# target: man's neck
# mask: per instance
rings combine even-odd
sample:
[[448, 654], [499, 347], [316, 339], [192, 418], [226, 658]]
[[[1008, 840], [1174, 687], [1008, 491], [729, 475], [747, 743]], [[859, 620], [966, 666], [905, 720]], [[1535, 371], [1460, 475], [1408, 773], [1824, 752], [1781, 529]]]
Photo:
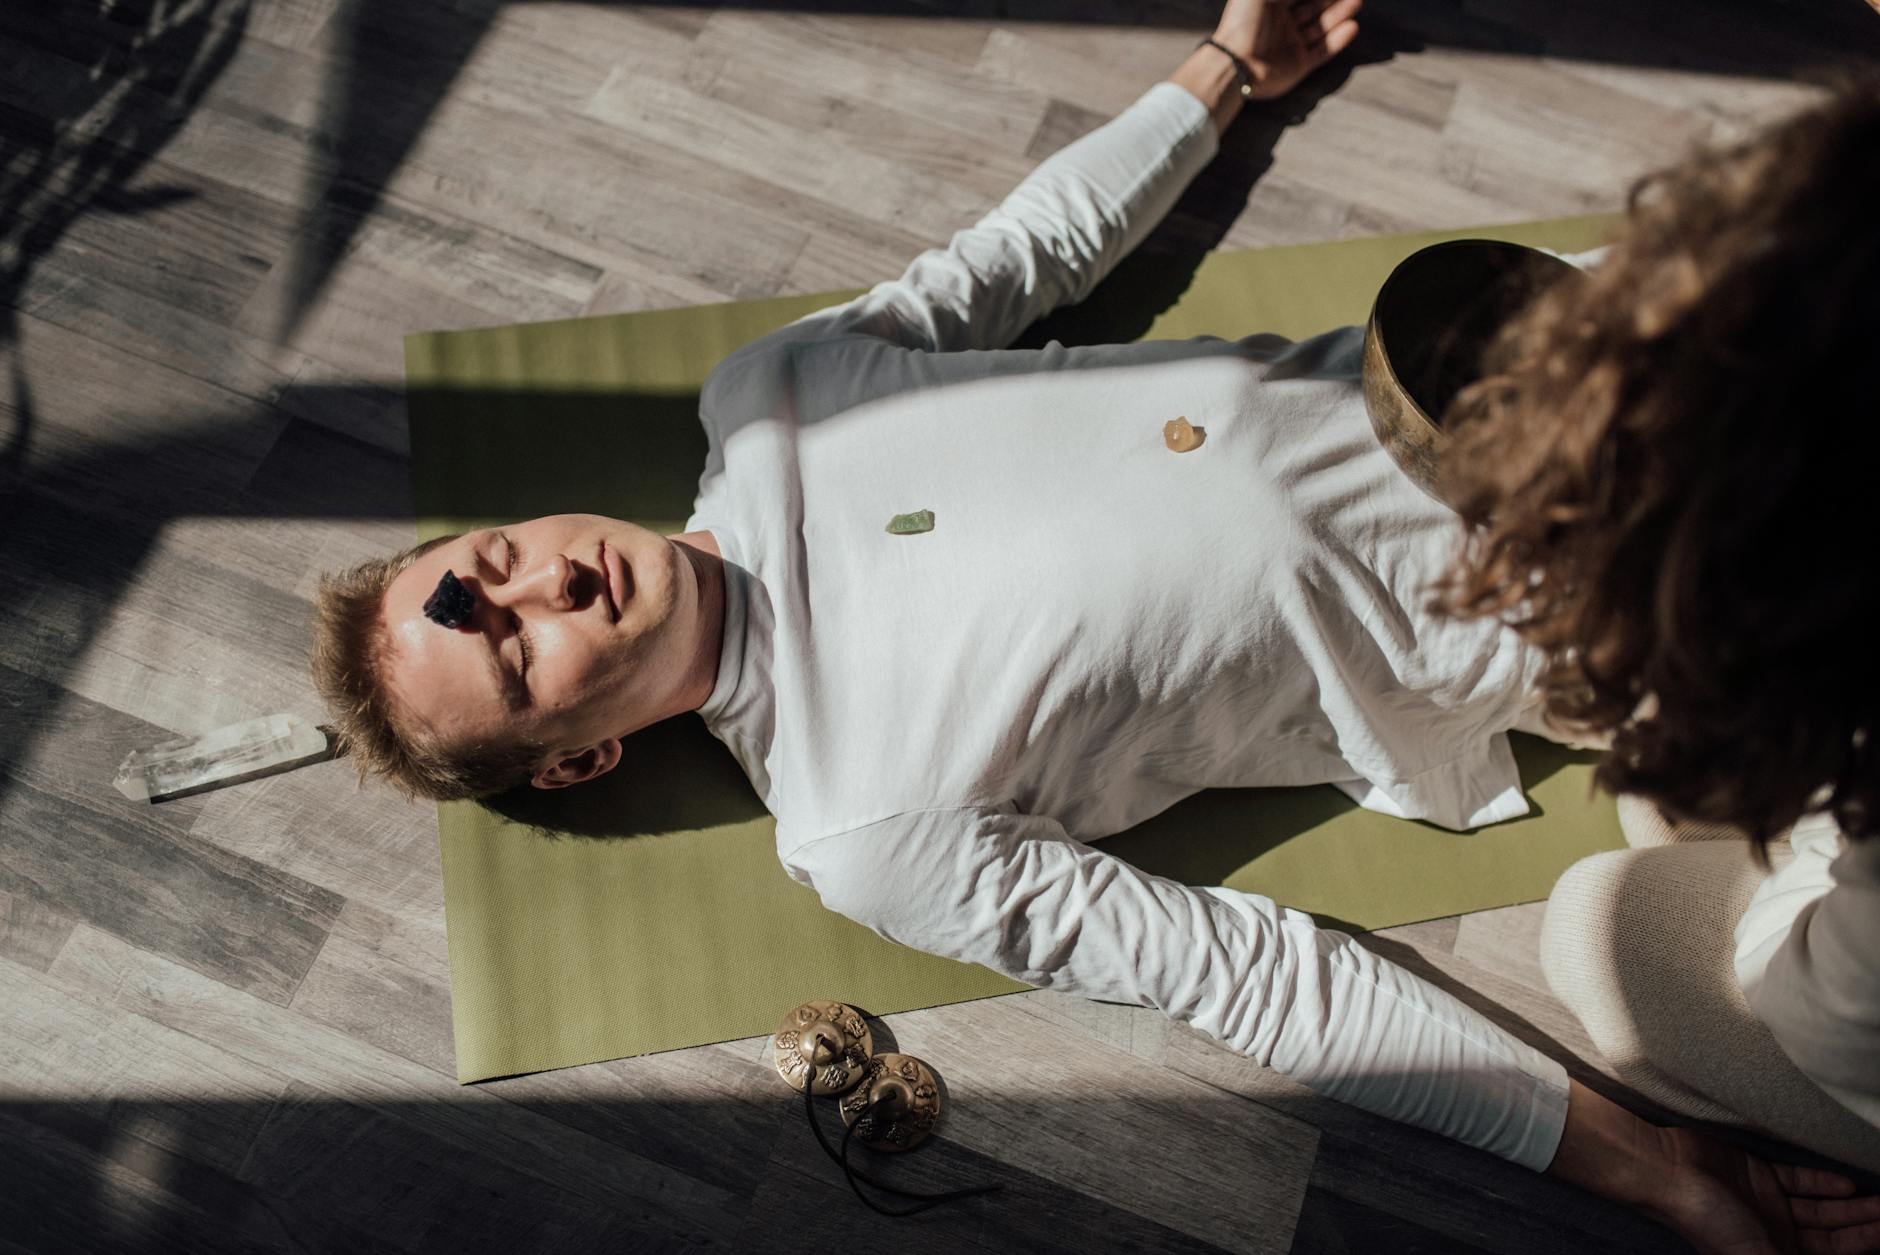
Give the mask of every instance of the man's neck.
[[725, 620], [725, 580], [723, 560], [715, 537], [707, 530], [669, 536], [692, 567], [697, 595], [698, 642], [681, 696], [684, 711], [696, 710], [703, 706], [715, 689], [723, 643]]

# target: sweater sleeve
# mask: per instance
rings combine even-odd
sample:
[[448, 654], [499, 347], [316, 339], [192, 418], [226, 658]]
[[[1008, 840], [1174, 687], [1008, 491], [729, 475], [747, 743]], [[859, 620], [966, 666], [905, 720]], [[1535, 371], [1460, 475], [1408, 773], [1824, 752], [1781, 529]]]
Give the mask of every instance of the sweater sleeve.
[[1169, 82], [1154, 86], [1124, 113], [1047, 159], [983, 219], [956, 234], [945, 248], [919, 255], [899, 279], [882, 283], [853, 301], [817, 312], [740, 351], [741, 355], [788, 343], [853, 336], [875, 337], [913, 350], [944, 351], [1006, 347], [1032, 322], [1062, 305], [1080, 300], [1154, 227], [1216, 150], [1216, 135], [1206, 109], [1193, 95]]
[[1550, 1164], [1562, 1133], [1568, 1093], [1564, 1070], [1451, 997], [1299, 913], [1263, 897], [1220, 888], [1198, 889], [1147, 873], [1070, 837], [1049, 818], [978, 809], [913, 812], [808, 843], [784, 858], [793, 876], [814, 886], [827, 906], [902, 944], [985, 966], [1037, 986], [1157, 1009], [1335, 1099], [1457, 1139], [1538, 1170]]
[[1827, 815], [1812, 815], [1799, 822], [1789, 836], [1795, 857], [1760, 885], [1737, 925], [1736, 971], [1749, 1004], [1799, 1069], [1847, 1105], [1864, 1112], [1880, 1112], [1880, 968], [1873, 957], [1880, 951], [1880, 839], [1848, 843]]

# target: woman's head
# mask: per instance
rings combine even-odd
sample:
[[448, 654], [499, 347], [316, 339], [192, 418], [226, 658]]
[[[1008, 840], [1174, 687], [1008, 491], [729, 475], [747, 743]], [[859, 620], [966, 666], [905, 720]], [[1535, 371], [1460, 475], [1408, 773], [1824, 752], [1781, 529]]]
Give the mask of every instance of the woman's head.
[[1612, 253], [1586, 281], [1550, 290], [1505, 331], [1489, 355], [1485, 379], [1464, 392], [1445, 422], [1456, 438], [1444, 464], [1445, 493], [1474, 528], [1465, 556], [1441, 592], [1456, 614], [1501, 616], [1549, 656], [1543, 688], [1550, 714], [1572, 727], [1614, 731], [1614, 750], [1598, 771], [1606, 788], [1645, 795], [1678, 816], [1736, 824], [1767, 840], [1808, 809], [1828, 804], [1850, 836], [1880, 828], [1880, 761], [1873, 739], [1880, 707], [1880, 669], [1872, 640], [1880, 615], [1880, 566], [1870, 548], [1880, 510], [1880, 412], [1871, 344], [1880, 325], [1880, 89], [1870, 82], [1737, 146], [1705, 152], [1638, 185]]

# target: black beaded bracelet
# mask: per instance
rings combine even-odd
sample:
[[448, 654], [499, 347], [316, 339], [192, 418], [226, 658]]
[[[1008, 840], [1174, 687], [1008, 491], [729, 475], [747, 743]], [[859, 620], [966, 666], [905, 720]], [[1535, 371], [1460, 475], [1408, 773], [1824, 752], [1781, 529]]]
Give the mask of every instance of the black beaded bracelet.
[[1251, 67], [1245, 60], [1222, 44], [1210, 37], [1202, 40], [1196, 47], [1209, 46], [1215, 48], [1227, 56], [1232, 64], [1242, 97], [1246, 99], [1251, 99], [1256, 78]]

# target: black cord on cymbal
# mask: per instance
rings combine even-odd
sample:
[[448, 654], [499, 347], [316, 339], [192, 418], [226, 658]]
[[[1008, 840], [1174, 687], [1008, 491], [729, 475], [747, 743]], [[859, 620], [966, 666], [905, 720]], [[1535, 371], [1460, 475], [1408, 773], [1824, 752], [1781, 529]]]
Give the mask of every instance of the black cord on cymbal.
[[[844, 1166], [842, 1157], [835, 1147], [831, 1145], [816, 1119], [813, 1102], [813, 1087], [814, 1068], [813, 1063], [808, 1070], [805, 1088], [805, 1110], [806, 1118], [819, 1144], [831, 1160], [840, 1166]], [[922, 1197], [875, 1180], [858, 1171], [845, 1168], [844, 1172], [885, 1193], [908, 1196]], [[818, 1035], [814, 1044], [818, 1047], [829, 1040]]]
[[[880, 1182], [849, 1164], [849, 1148], [855, 1129], [863, 1120], [874, 1116], [873, 1109], [845, 1129], [840, 1152], [831, 1145], [816, 1118], [813, 1101], [814, 1062], [808, 1062], [804, 1088], [806, 1117], [819, 1144], [832, 1161], [840, 1166], [851, 1189], [863, 1203], [878, 1214], [894, 1217], [914, 1215], [944, 1203], [1001, 1190], [1002, 1184], [993, 1184], [940, 1193], [926, 1193], [908, 1190]], [[885, 1207], [866, 1196], [860, 1188], [863, 1183], [886, 1194], [918, 1201], [913, 1206], [897, 1210]], [[819, 1034], [814, 1043], [817, 1048], [827, 1042], [834, 1049], [835, 1044]], [[812, 1049], [811, 1060], [816, 1052]]]
[[869, 1183], [902, 1197], [919, 1200], [914, 1205], [898, 1210], [890, 1210], [874, 1203], [861, 1194], [857, 1180], [868, 1180], [849, 1164], [849, 1154], [854, 1134], [864, 1120], [875, 1118], [872, 1110], [845, 1128], [839, 1161], [849, 1181], [851, 1188], [861, 1200], [880, 1214], [892, 1216], [910, 1216], [951, 1201], [1000, 1191], [1004, 1186], [996, 1183], [933, 1194], [924, 1194], [885, 1187], [876, 1182]]

